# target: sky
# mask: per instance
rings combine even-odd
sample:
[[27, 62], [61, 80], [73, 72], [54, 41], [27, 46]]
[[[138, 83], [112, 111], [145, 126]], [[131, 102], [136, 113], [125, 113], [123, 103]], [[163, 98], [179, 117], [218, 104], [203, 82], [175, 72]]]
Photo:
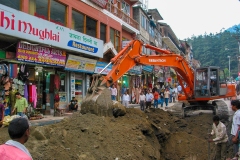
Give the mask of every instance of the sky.
[[240, 0], [148, 0], [148, 9], [158, 9], [158, 11], [164, 20], [161, 22], [167, 23], [172, 29], [175, 34], [179, 39], [183, 40], [189, 37], [189, 39], [193, 35], [197, 36], [211, 33], [219, 33], [222, 28], [227, 29], [231, 27], [236, 24], [240, 24]]

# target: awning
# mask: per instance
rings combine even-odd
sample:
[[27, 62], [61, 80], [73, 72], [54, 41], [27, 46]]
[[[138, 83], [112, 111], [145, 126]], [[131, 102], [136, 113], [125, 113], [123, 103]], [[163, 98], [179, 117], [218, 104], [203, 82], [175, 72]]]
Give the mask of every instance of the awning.
[[172, 41], [169, 37], [163, 37], [162, 39], [164, 43], [168, 46], [170, 50], [176, 53], [180, 54], [181, 52], [177, 47]]

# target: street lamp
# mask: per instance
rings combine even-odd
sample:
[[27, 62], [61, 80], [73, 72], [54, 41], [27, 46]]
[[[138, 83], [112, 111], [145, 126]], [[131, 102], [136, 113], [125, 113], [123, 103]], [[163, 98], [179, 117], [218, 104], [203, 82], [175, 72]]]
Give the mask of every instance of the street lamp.
[[226, 56], [229, 58], [229, 81], [230, 79], [230, 56]]

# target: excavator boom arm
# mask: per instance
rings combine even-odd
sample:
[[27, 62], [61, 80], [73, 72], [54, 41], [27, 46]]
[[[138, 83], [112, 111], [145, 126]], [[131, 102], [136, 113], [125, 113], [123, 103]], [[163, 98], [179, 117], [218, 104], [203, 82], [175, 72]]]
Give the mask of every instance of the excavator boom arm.
[[[175, 53], [165, 50], [149, 45], [144, 45], [141, 41], [137, 40], [133, 40], [120, 52], [110, 61], [113, 65], [113, 66], [112, 70], [104, 77], [104, 79], [101, 84], [102, 85], [106, 83], [107, 86], [109, 86], [114, 82], [115, 82], [133, 67], [137, 65], [146, 65], [167, 66], [173, 68], [176, 72], [178, 76], [182, 78], [187, 84], [187, 88], [182, 87], [185, 94], [189, 99], [193, 96], [194, 80], [194, 72], [193, 70], [186, 60], [186, 59], [179, 55]], [[158, 55], [146, 55], [142, 53], [142, 47], [150, 48], [151, 49], [161, 53]]]

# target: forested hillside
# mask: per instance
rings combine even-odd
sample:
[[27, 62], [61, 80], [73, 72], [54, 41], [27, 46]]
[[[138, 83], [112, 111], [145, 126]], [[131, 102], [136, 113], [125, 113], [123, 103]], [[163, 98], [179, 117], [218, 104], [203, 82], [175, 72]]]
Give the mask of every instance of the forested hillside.
[[214, 34], [211, 34], [207, 35], [207, 34], [189, 38], [187, 41], [192, 47], [193, 57], [201, 63], [201, 66], [219, 66], [220, 68], [225, 70], [226, 75], [229, 75], [229, 60], [228, 56], [230, 56], [230, 70], [231, 76], [235, 79], [238, 75], [238, 57], [240, 58], [239, 48], [238, 43], [239, 40], [240, 42], [240, 27], [235, 26], [234, 29], [235, 32], [231, 32], [227, 30]]

